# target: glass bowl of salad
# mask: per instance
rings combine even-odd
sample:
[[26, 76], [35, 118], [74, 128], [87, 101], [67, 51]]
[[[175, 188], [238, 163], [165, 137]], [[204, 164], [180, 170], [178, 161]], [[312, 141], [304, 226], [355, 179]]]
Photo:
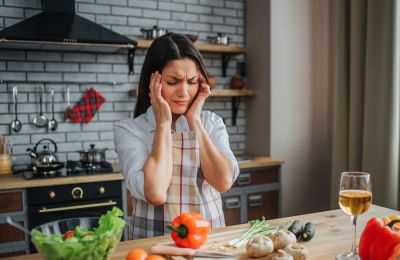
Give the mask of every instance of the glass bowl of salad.
[[100, 259], [107, 259], [118, 244], [122, 236], [123, 230], [126, 222], [121, 218], [124, 215], [120, 209], [115, 207], [99, 218], [93, 217], [73, 218], [50, 222], [39, 226], [32, 230], [32, 241], [39, 253], [43, 255], [44, 259], [52, 260], [71, 259], [77, 260]]

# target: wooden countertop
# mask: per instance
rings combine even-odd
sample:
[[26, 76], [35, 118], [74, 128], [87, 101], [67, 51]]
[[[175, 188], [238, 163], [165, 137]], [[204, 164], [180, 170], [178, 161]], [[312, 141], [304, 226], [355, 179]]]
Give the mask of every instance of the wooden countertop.
[[25, 180], [22, 174], [12, 175], [0, 175], [0, 190], [17, 189], [25, 188], [40, 187], [62, 185], [80, 183], [86, 183], [102, 181], [110, 181], [121, 180], [124, 178], [119, 171], [119, 166], [117, 163], [113, 163], [112, 166], [115, 172], [110, 174], [107, 173], [103, 174], [91, 175], [82, 176], [60, 177], [48, 178]]
[[82, 176], [60, 177], [28, 180], [24, 179], [22, 175], [10, 175], [0, 176], [0, 190], [16, 189], [25, 188], [39, 187], [50, 186], [63, 185], [79, 183], [86, 183], [102, 181], [107, 181], [122, 180], [123, 176], [118, 172], [110, 174], [103, 174]]
[[[301, 243], [306, 246], [309, 252], [309, 260], [334, 259], [336, 254], [350, 251], [351, 247], [351, 241], [352, 227], [349, 215], [345, 215], [340, 209], [334, 210], [271, 220], [268, 222], [272, 225], [279, 225], [287, 222], [296, 219], [306, 222], [312, 221], [316, 227], [315, 237], [310, 241]], [[113, 253], [110, 259], [114, 260], [121, 259], [125, 259], [126, 254], [131, 250], [135, 248], [142, 248], [148, 251], [155, 244], [172, 241], [169, 236], [158, 237], [121, 242]], [[248, 224], [244, 224], [222, 228], [214, 229], [210, 235], [208, 241], [202, 248], [208, 249], [211, 243], [216, 241], [221, 244], [227, 242], [241, 232], [243, 232], [248, 228]], [[366, 223], [370, 218], [375, 216], [379, 217], [390, 216], [396, 214], [400, 214], [400, 212], [374, 205], [372, 205], [368, 212], [360, 216], [357, 224], [357, 242]], [[246, 257], [244, 246], [232, 251], [222, 251], [222, 253], [235, 255], [239, 259], [255, 259]], [[40, 255], [36, 254], [32, 255], [16, 257], [10, 259], [32, 260], [41, 259]], [[177, 257], [173, 257], [173, 259], [184, 259]], [[266, 258], [257, 258], [261, 260]]]
[[[121, 180], [124, 178], [120, 173], [118, 164], [113, 164], [114, 169], [119, 172], [111, 174], [103, 174], [83, 176], [60, 177], [58, 178], [47, 178], [41, 179], [25, 180], [21, 174], [15, 175], [0, 175], [0, 190], [16, 189], [25, 188], [37, 187], [50, 186], [70, 184], [79, 183], [85, 183], [101, 181], [106, 181]], [[284, 163], [282, 160], [266, 157], [256, 157], [252, 160], [239, 162], [239, 166], [241, 170], [253, 168], [263, 167], [278, 166]]]
[[280, 166], [285, 162], [282, 160], [270, 157], [260, 156], [256, 156], [251, 160], [243, 161], [239, 161], [239, 168], [242, 170], [254, 168], [270, 167], [275, 166]]

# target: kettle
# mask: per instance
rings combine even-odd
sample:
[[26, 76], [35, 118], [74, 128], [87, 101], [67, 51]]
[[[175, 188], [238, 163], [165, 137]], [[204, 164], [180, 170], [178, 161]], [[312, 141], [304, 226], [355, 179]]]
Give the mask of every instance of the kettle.
[[[60, 163], [59, 162], [56, 154], [57, 150], [57, 146], [56, 143], [52, 140], [48, 138], [44, 138], [37, 142], [33, 149], [29, 148], [28, 147], [27, 151], [33, 160], [35, 165], [36, 166], [41, 167], [45, 167], [51, 165]], [[46, 145], [43, 146], [43, 150], [41, 151], [37, 151], [38, 147], [39, 144], [43, 142], [44, 141], [48, 141], [52, 143], [54, 147], [54, 151], [50, 151], [48, 146]]]

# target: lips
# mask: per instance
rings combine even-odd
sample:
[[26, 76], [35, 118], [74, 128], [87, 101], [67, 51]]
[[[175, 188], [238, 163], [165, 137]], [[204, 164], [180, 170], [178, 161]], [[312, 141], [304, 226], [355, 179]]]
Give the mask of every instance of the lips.
[[178, 104], [176, 105], [184, 106], [188, 104], [190, 102], [188, 101], [174, 101], [174, 103]]

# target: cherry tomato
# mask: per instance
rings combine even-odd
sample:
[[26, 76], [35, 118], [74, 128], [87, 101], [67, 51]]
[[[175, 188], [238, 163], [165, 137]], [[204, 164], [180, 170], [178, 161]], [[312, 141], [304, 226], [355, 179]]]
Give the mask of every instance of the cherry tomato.
[[146, 258], [144, 259], [147, 260], [165, 260], [167, 259], [159, 255], [151, 255]]
[[144, 260], [148, 256], [147, 252], [143, 249], [139, 248], [135, 249], [134, 249], [128, 252], [125, 259], [128, 260]]
[[71, 237], [74, 237], [74, 232], [72, 231], [68, 231], [64, 234], [64, 238], [63, 236], [64, 240], [65, 240]]

